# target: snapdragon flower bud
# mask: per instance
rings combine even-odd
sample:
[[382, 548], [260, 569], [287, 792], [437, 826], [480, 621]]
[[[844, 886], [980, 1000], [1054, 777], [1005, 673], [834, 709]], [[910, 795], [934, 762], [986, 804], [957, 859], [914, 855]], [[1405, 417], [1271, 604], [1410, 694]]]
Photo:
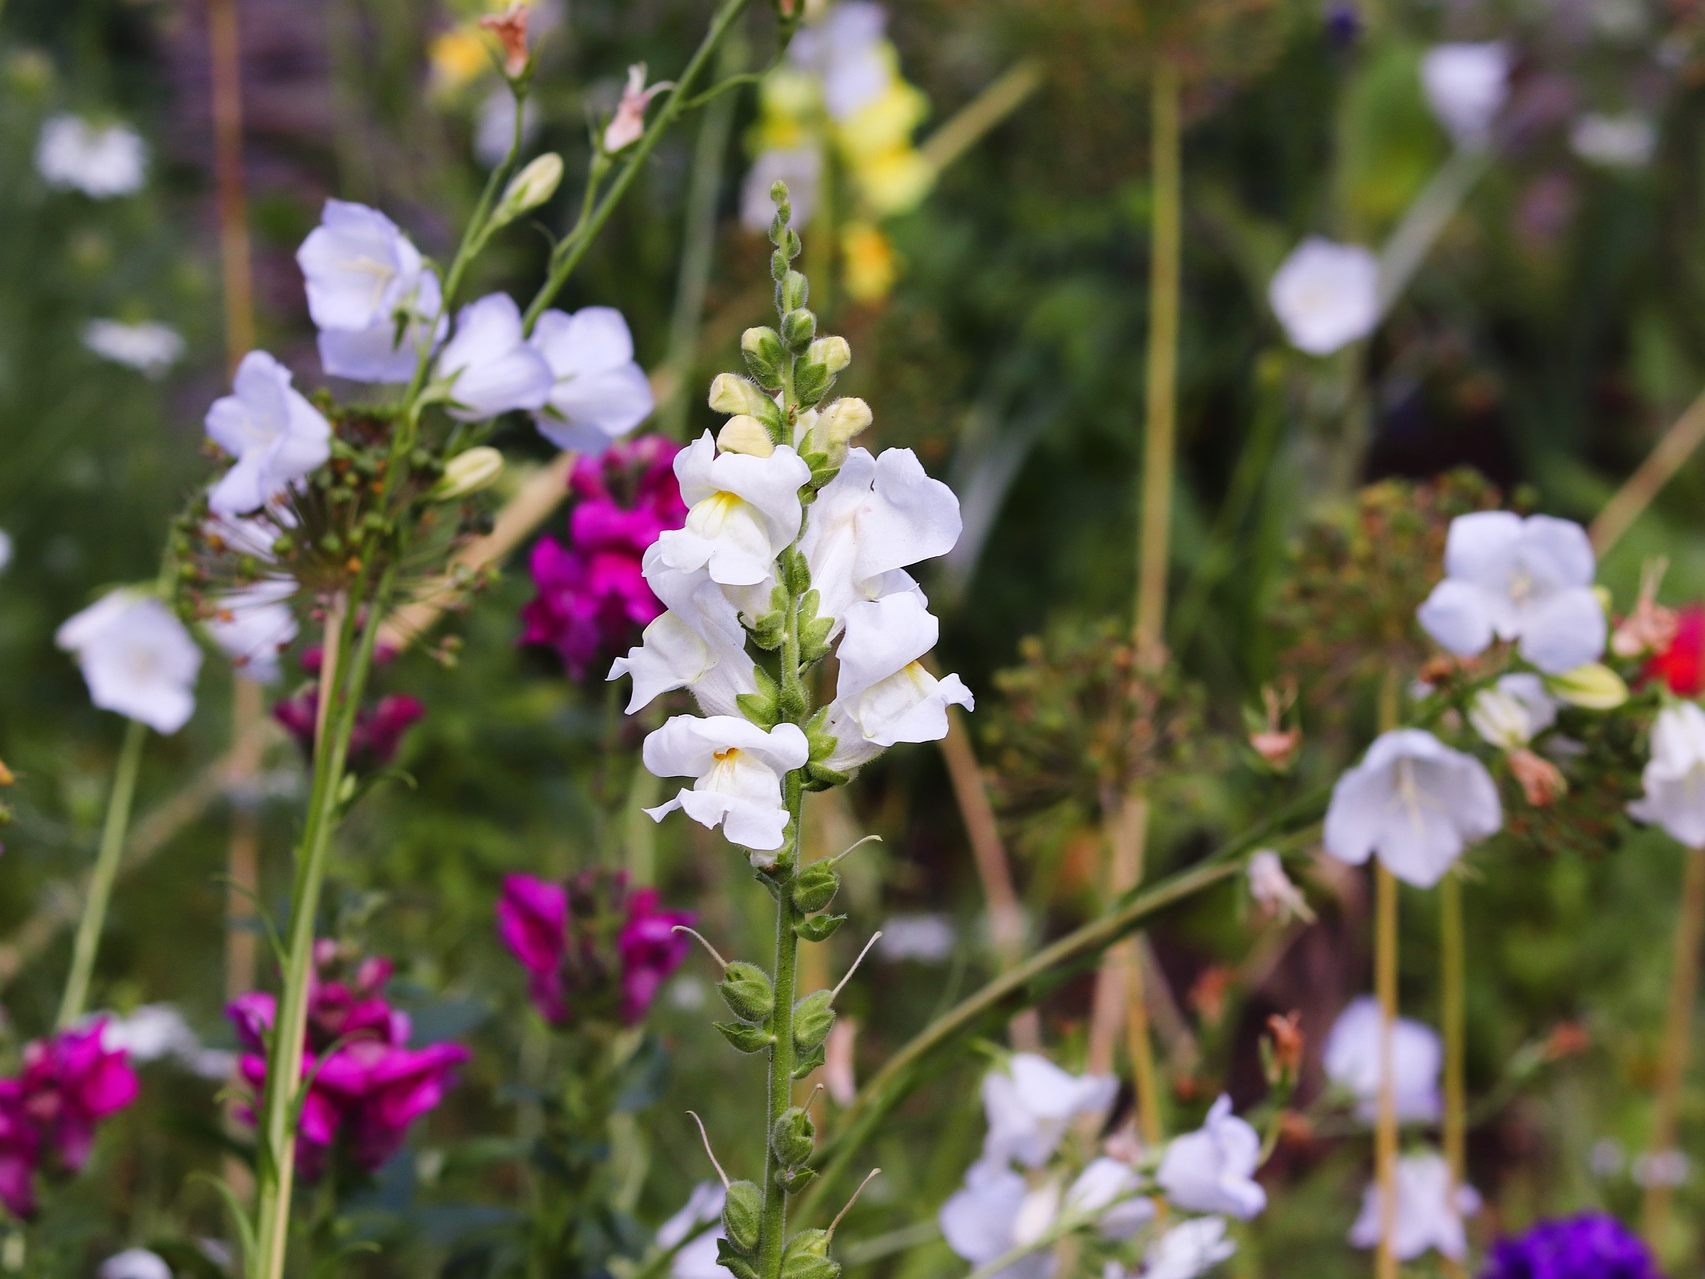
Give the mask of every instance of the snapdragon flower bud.
[[767, 458], [774, 452], [775, 444], [767, 427], [756, 418], [745, 414], [738, 414], [728, 420], [716, 437], [718, 449], [723, 453], [738, 453]]
[[717, 374], [711, 385], [708, 402], [711, 410], [732, 415], [749, 415], [763, 420], [775, 416], [775, 406], [753, 383], [732, 373]]
[[529, 211], [542, 205], [554, 195], [560, 184], [564, 173], [564, 164], [560, 156], [554, 153], [546, 153], [535, 158], [510, 180], [493, 215], [492, 226], [500, 226]]
[[755, 326], [744, 331], [741, 340], [741, 349], [752, 376], [766, 389], [779, 390], [783, 383], [782, 368], [786, 355], [780, 336], [774, 329], [767, 326]]
[[1548, 675], [1545, 679], [1545, 687], [1552, 695], [1565, 702], [1584, 709], [1606, 711], [1615, 709], [1627, 701], [1629, 694], [1628, 686], [1615, 671], [1600, 663], [1590, 663], [1556, 675]]
[[808, 450], [823, 453], [828, 459], [831, 466], [839, 466], [846, 456], [850, 442], [870, 426], [873, 419], [871, 410], [865, 401], [856, 397], [846, 397], [834, 401], [818, 412], [817, 419], [810, 431], [807, 446]]
[[454, 501], [470, 495], [488, 486], [496, 480], [502, 472], [504, 463], [502, 455], [497, 449], [486, 446], [479, 446], [467, 450], [453, 458], [445, 465], [444, 472], [432, 492], [432, 496], [441, 501]]
[[844, 337], [829, 336], [813, 340], [807, 349], [804, 357], [807, 362], [823, 366], [830, 376], [837, 375], [850, 364], [851, 356], [850, 346]]

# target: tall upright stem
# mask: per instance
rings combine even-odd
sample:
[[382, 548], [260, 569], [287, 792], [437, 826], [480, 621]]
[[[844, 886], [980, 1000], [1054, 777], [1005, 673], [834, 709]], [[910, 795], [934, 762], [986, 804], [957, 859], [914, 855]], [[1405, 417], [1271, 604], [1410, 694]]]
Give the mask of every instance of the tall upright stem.
[[1381, 1016], [1381, 1028], [1375, 1140], [1376, 1179], [1379, 1198], [1379, 1237], [1376, 1252], [1376, 1279], [1395, 1279], [1399, 1272], [1393, 1241], [1397, 1207], [1395, 1182], [1398, 1151], [1398, 1133], [1394, 1077], [1394, 1033], [1398, 1007], [1398, 890], [1396, 878], [1380, 863], [1376, 868], [1376, 944], [1375, 985]]
[[[1682, 1087], [1687, 1068], [1698, 985], [1702, 938], [1705, 934], [1705, 848], [1687, 849], [1681, 909], [1676, 928], [1664, 1033], [1649, 1152], [1655, 1162], [1676, 1152]], [[1663, 1256], [1673, 1192], [1672, 1180], [1660, 1170], [1647, 1184], [1642, 1210], [1642, 1232], [1651, 1250]]]
[[[1466, 1181], [1467, 1164], [1466, 1055], [1466, 1027], [1465, 1004], [1466, 962], [1464, 943], [1463, 888], [1459, 874], [1448, 873], [1440, 885], [1440, 941], [1442, 1002], [1443, 1074], [1443, 1147], [1450, 1174], [1451, 1202], [1455, 1204]], [[1466, 1272], [1460, 1260], [1446, 1257], [1443, 1262], [1448, 1279], [1462, 1279]]]
[[114, 884], [121, 863], [143, 749], [148, 732], [147, 725], [134, 719], [128, 723], [114, 777], [86, 903], [75, 934], [70, 968], [57, 1019], [58, 1028], [65, 1029], [84, 1016], [95, 963]]
[[780, 1279], [786, 1238], [787, 1192], [779, 1179], [784, 1170], [767, 1137], [792, 1102], [792, 1087], [796, 1058], [793, 1028], [798, 959], [797, 915], [788, 888], [799, 862], [802, 825], [803, 791], [800, 773], [789, 774], [786, 783], [786, 799], [794, 833], [785, 874], [778, 884], [773, 968], [774, 1008], [771, 1027], [773, 1041], [769, 1051], [765, 1148], [765, 1171], [759, 1252], [760, 1279]]

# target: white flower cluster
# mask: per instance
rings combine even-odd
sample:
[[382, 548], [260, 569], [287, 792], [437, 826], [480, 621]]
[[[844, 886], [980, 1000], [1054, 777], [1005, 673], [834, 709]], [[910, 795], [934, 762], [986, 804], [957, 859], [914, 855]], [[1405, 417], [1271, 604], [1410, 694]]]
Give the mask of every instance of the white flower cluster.
[[119, 123], [97, 123], [74, 115], [62, 114], [50, 117], [41, 128], [35, 155], [37, 170], [47, 184], [58, 189], [78, 191], [94, 199], [107, 199], [135, 193], [144, 183], [148, 150], [139, 134]]
[[[1156, 1220], [1155, 1195], [1159, 1194], [1176, 1210], [1210, 1215], [1180, 1222], [1147, 1242], [1140, 1273], [1147, 1279], [1194, 1279], [1233, 1254], [1224, 1218], [1251, 1219], [1266, 1206], [1265, 1192], [1253, 1179], [1260, 1157], [1260, 1138], [1249, 1124], [1232, 1114], [1228, 1096], [1217, 1099], [1200, 1129], [1174, 1138], [1154, 1161], [1140, 1163], [1105, 1152], [1090, 1160], [1074, 1175], [1052, 1166], [1070, 1129], [1083, 1118], [1105, 1118], [1118, 1089], [1112, 1077], [1073, 1076], [1038, 1054], [1019, 1053], [985, 1078], [982, 1093], [988, 1128], [981, 1156], [967, 1173], [963, 1187], [944, 1203], [939, 1220], [946, 1241], [956, 1254], [977, 1267], [1005, 1261], [998, 1273], [1005, 1279], [1050, 1279], [1056, 1268], [1052, 1245], [1068, 1232], [1091, 1231], [1112, 1245], [1133, 1241]], [[1109, 1264], [1110, 1277], [1125, 1273], [1117, 1262]]]

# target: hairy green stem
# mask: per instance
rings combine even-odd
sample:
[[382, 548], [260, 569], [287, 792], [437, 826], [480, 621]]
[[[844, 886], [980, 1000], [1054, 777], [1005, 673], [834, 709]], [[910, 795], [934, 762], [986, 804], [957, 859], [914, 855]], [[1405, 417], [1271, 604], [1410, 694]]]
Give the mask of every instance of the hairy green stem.
[[148, 732], [146, 724], [132, 719], [127, 726], [115, 774], [85, 905], [74, 939], [71, 963], [56, 1023], [61, 1030], [75, 1024], [85, 1013], [92, 976], [113, 888], [123, 855], [141, 759]]
[[[769, 1052], [766, 1122], [764, 1128], [765, 1170], [759, 1251], [759, 1272], [763, 1279], [779, 1279], [786, 1240], [787, 1192], [780, 1179], [784, 1169], [768, 1137], [792, 1101], [793, 1074], [796, 1063], [793, 1020], [796, 997], [798, 936], [794, 926], [797, 919], [789, 888], [800, 859], [803, 798], [801, 773], [793, 772], [786, 779], [786, 799], [793, 831], [792, 844], [784, 877], [777, 881], [777, 892], [773, 984], [775, 1004], [771, 1027], [773, 1039]], [[797, 680], [797, 659], [793, 671]]]

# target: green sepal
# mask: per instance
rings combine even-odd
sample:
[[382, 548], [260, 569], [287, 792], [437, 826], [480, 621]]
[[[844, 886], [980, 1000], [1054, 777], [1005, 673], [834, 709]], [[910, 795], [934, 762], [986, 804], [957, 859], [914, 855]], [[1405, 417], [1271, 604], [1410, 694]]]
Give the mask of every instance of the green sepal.
[[717, 1240], [718, 1252], [718, 1264], [729, 1272], [736, 1279], [762, 1279], [756, 1263], [745, 1255], [738, 1252], [727, 1238], [721, 1238]]
[[766, 325], [748, 330], [742, 337], [742, 353], [753, 379], [766, 389], [773, 391], [781, 389], [784, 381], [782, 369], [787, 354], [779, 334]]
[[826, 1058], [825, 1048], [821, 1045], [798, 1056], [792, 1072], [792, 1077], [796, 1082], [807, 1078], [811, 1073], [824, 1065]]
[[790, 1194], [796, 1194], [818, 1176], [816, 1170], [807, 1166], [784, 1169], [778, 1179], [784, 1190]]
[[794, 380], [795, 397], [805, 408], [815, 406], [827, 394], [834, 380], [825, 366], [818, 364], [801, 364], [795, 369]]
[[833, 994], [830, 990], [819, 990], [798, 1000], [793, 1008], [793, 1037], [796, 1048], [802, 1051], [809, 1051], [823, 1044], [835, 1020], [835, 1014], [832, 1006]]
[[835, 619], [827, 617], [817, 618], [801, 626], [800, 637], [801, 662], [810, 663], [820, 660], [830, 652], [829, 637]]
[[827, 1256], [831, 1237], [827, 1231], [820, 1229], [800, 1231], [788, 1241], [783, 1255], [780, 1273], [783, 1279], [837, 1279], [843, 1268]]
[[[789, 269], [777, 284], [776, 293], [777, 311], [783, 315], [804, 307], [809, 299], [809, 284], [807, 279], [800, 271]], [[789, 231], [790, 238], [793, 233]]]
[[763, 1193], [760, 1187], [751, 1181], [739, 1180], [728, 1184], [722, 1216], [722, 1222], [728, 1241], [736, 1252], [749, 1256], [755, 1254], [759, 1242], [763, 1209]]
[[757, 688], [755, 692], [739, 694], [736, 698], [736, 706], [748, 720], [764, 729], [773, 728], [780, 720], [778, 702], [779, 688], [774, 680], [763, 667], [753, 664], [753, 677]]
[[[804, 554], [793, 548], [788, 548], [782, 552], [779, 560], [782, 581], [791, 594], [804, 597], [801, 602], [802, 616], [805, 606], [805, 599], [811, 599], [811, 577], [809, 565]], [[813, 605], [812, 612], [816, 611]]]
[[744, 961], [736, 961], [729, 964], [718, 987], [719, 992], [731, 1011], [742, 1020], [749, 1023], [762, 1023], [767, 1021], [774, 1009], [773, 986], [767, 973], [757, 965]]
[[817, 861], [800, 869], [791, 885], [791, 899], [796, 909], [808, 915], [824, 909], [833, 899], [840, 885], [840, 876], [829, 861]]
[[815, 1126], [808, 1112], [801, 1107], [793, 1106], [784, 1111], [772, 1127], [770, 1137], [771, 1148], [782, 1165], [787, 1168], [796, 1168], [808, 1162], [815, 1150]]
[[837, 931], [847, 918], [845, 914], [836, 915], [815, 915], [795, 921], [794, 928], [795, 932], [801, 939], [816, 943], [824, 942]]
[[774, 1037], [769, 1031], [760, 1026], [755, 1026], [740, 1022], [715, 1022], [714, 1026], [734, 1048], [743, 1053], [751, 1054], [767, 1049], [774, 1043]]
[[817, 318], [813, 312], [801, 305], [790, 310], [782, 317], [780, 330], [781, 340], [798, 353], [802, 353], [816, 337]]
[[782, 611], [774, 611], [757, 618], [751, 629], [752, 640], [763, 650], [772, 652], [781, 649], [785, 638], [785, 617]]
[[809, 762], [806, 767], [806, 789], [813, 791], [821, 791], [847, 784], [851, 779], [851, 775], [828, 767], [816, 762]]

